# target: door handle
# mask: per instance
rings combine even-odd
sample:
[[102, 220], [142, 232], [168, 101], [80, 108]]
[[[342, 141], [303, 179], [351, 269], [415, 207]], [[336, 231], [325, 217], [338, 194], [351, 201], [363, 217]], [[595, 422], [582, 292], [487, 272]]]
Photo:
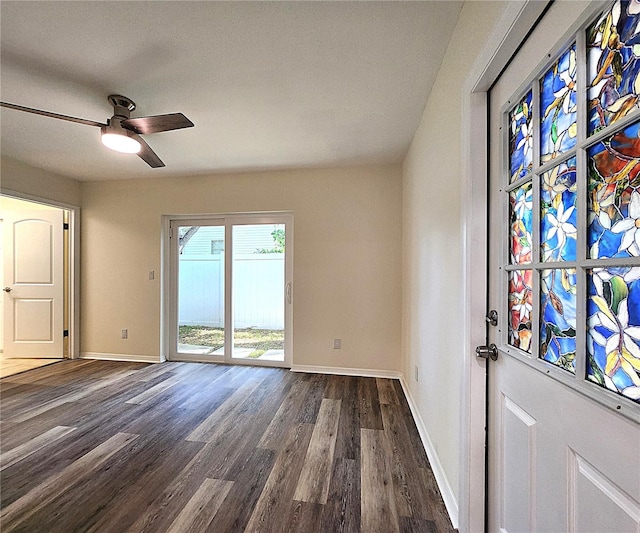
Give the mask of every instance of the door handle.
[[485, 345], [477, 346], [476, 349], [476, 356], [483, 359], [491, 359], [492, 361], [496, 361], [498, 357], [498, 353], [497, 346], [493, 343], [487, 346]]
[[8, 293], [12, 291], [13, 290], [9, 287], [4, 287], [3, 290], [4, 292]]
[[287, 301], [290, 305], [292, 301], [292, 282], [288, 282], [286, 286], [286, 293]]

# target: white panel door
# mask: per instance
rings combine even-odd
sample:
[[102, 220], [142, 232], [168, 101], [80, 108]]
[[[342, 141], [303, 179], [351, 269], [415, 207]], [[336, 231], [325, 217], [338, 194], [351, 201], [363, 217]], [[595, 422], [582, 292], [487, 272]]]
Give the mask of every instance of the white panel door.
[[[540, 79], [553, 67], [554, 59], [577, 39], [577, 55], [585, 51], [585, 33], [577, 30], [610, 4], [601, 3], [597, 6], [584, 2], [555, 2], [490, 92], [489, 307], [498, 311], [498, 326], [489, 326], [489, 341], [497, 345], [498, 360], [488, 362], [488, 530], [510, 532], [640, 532], [640, 405], [630, 398], [587, 380], [588, 323], [592, 308], [588, 304], [592, 270], [603, 264], [588, 257], [586, 232], [589, 224], [586, 174], [589, 140], [586, 133], [579, 129], [573, 150], [544, 160], [538, 137], [525, 135], [537, 132], [541, 121], [540, 107], [552, 118], [556, 108], [563, 106], [563, 89], [556, 86], [555, 108], [539, 103]], [[513, 177], [519, 166], [509, 165], [511, 117], [516, 122], [518, 113], [532, 116], [529, 132], [512, 132], [513, 144], [524, 146], [533, 140], [531, 169]], [[638, 272], [639, 257], [616, 260], [621, 272]], [[573, 57], [555, 70], [565, 81], [573, 69]], [[581, 64], [577, 67], [578, 99], [587, 74]], [[577, 126], [587, 123], [586, 108], [577, 111]], [[578, 170], [555, 173], [556, 161]], [[552, 216], [558, 226], [555, 231], [541, 224]], [[556, 328], [549, 323], [548, 311], [563, 323]], [[624, 305], [619, 299], [619, 323], [625, 321]], [[531, 87], [532, 101], [518, 108]], [[575, 197], [575, 209], [565, 208], [565, 200]], [[552, 137], [561, 145], [561, 125]], [[565, 291], [569, 299], [564, 302], [555, 292]], [[626, 292], [636, 290], [630, 280]], [[575, 135], [573, 128], [564, 135]]]
[[63, 278], [64, 274], [63, 257], [63, 210], [8, 211], [4, 214], [3, 231], [4, 295], [4, 352], [6, 357], [63, 358], [64, 297]]

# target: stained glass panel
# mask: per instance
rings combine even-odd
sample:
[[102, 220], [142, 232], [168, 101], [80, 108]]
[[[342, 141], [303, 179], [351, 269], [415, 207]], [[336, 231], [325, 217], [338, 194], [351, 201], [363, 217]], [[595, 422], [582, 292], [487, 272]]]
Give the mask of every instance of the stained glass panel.
[[588, 97], [589, 135], [613, 123], [638, 107], [640, 88], [640, 10], [637, 2], [623, 1], [619, 0], [587, 29], [588, 58], [587, 62], [588, 78]]
[[555, 167], [541, 176], [541, 219], [541, 245], [540, 249], [542, 261], [574, 261], [576, 257], [577, 218], [576, 207], [577, 186], [576, 181], [576, 159], [575, 157]]
[[521, 101], [509, 114], [510, 129], [509, 130], [509, 159], [511, 183], [524, 176], [531, 170], [532, 166], [533, 147], [532, 114], [532, 91], [529, 91]]
[[640, 402], [640, 281], [640, 267], [609, 267], [595, 269], [588, 271], [588, 297], [587, 378], [603, 387]]
[[529, 352], [531, 351], [532, 326], [531, 315], [533, 304], [533, 295], [532, 291], [533, 281], [533, 274], [531, 270], [517, 270], [509, 273], [509, 300], [508, 304], [509, 310], [509, 344], [513, 346]]
[[540, 155], [542, 164], [573, 148], [576, 144], [577, 127], [576, 116], [577, 109], [576, 96], [576, 49], [574, 44], [571, 48], [562, 54], [540, 81]]
[[640, 257], [640, 123], [636, 123], [592, 146], [588, 151], [589, 222], [587, 238], [590, 258]]
[[576, 336], [576, 269], [549, 269], [542, 271], [540, 304], [541, 308], [540, 325], [540, 348], [539, 357], [574, 374], [575, 372]]
[[510, 255], [512, 264], [526, 264], [531, 262], [532, 247], [532, 183], [528, 182], [522, 186], [510, 192]]

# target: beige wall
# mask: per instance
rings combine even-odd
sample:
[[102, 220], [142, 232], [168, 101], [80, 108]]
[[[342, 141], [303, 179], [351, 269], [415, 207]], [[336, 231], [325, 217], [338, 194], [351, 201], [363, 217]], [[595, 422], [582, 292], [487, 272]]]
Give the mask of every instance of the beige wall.
[[80, 207], [81, 199], [81, 191], [80, 182], [73, 179], [55, 174], [12, 159], [3, 157], [1, 161], [0, 172], [0, 190], [23, 193], [27, 195]]
[[[294, 365], [317, 365], [395, 371], [400, 371], [401, 315], [401, 170], [398, 165], [317, 170], [306, 170], [146, 180], [83, 182], [82, 253], [82, 352], [158, 356], [160, 348], [160, 277], [148, 282], [148, 270], [161, 271], [161, 215], [271, 211], [293, 211], [294, 218]], [[342, 350], [333, 350], [333, 338], [342, 338]], [[129, 329], [129, 339], [119, 339], [122, 328]]]
[[[447, 481], [447, 488], [458, 500], [458, 479], [461, 468], [459, 451], [460, 437], [460, 389], [464, 343], [462, 336], [463, 321], [463, 247], [461, 185], [463, 167], [462, 128], [463, 86], [470, 69], [506, 5], [498, 2], [466, 2], [424, 111], [423, 117], [403, 166], [403, 360], [402, 369], [420, 418], [428, 434]], [[419, 368], [419, 382], [414, 378], [415, 366]], [[469, 36], [473, 36], [473, 46], [469, 46]]]

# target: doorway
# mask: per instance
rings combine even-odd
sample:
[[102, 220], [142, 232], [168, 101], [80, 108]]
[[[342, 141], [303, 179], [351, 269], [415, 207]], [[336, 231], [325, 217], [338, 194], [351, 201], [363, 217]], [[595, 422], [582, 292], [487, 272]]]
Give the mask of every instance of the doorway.
[[[607, 73], [607, 62], [616, 64], [615, 53], [601, 33], [617, 35], [616, 50], [625, 48], [623, 25], [636, 29], [638, 21], [625, 3], [592, 5], [581, 13], [574, 5], [554, 3], [490, 91], [489, 273], [488, 308], [497, 312], [497, 320], [488, 328], [493, 358], [488, 363], [488, 530], [493, 531], [629, 531], [638, 529], [640, 489], [636, 467], [630, 475], [628, 465], [637, 463], [637, 446], [627, 451], [628, 443], [639, 443], [638, 374], [640, 347], [635, 333], [640, 321], [640, 259], [614, 228], [617, 222], [638, 218], [629, 204], [640, 184], [638, 147], [618, 148], [627, 138], [638, 139], [638, 111], [608, 117], [609, 109], [594, 112], [593, 105], [610, 97], [596, 94], [602, 80], [624, 78], [626, 61], [620, 63], [620, 72]], [[596, 65], [600, 53], [611, 58]]]
[[169, 311], [168, 358], [172, 360], [212, 362], [290, 367], [292, 340], [292, 274], [293, 218], [291, 214], [271, 213], [197, 217], [167, 217], [169, 268], [168, 285]]
[[0, 284], [2, 288], [0, 310], [3, 326], [0, 335], [0, 347], [3, 365], [2, 374], [18, 372], [67, 357], [72, 357], [76, 346], [75, 307], [74, 300], [75, 288], [74, 273], [78, 270], [75, 263], [76, 235], [74, 226], [76, 207], [55, 205], [39, 200], [4, 194], [0, 198], [0, 213], [2, 261], [0, 272]]

